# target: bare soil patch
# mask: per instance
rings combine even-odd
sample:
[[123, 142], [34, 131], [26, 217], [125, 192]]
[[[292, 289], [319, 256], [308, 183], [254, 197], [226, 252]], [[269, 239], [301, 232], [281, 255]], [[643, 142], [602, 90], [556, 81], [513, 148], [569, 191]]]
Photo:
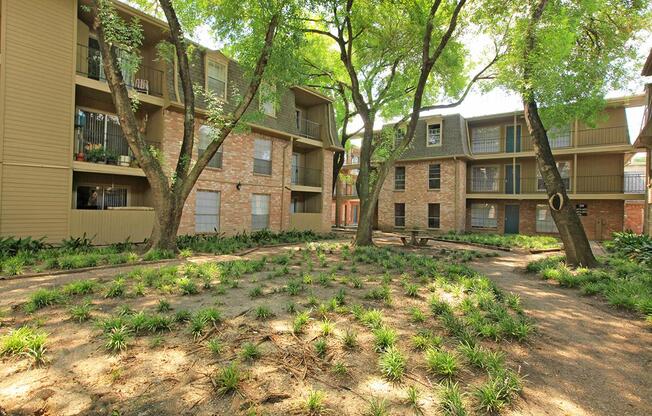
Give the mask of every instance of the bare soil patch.
[[[0, 282], [0, 308], [5, 311], [0, 336], [22, 325], [34, 325], [48, 334], [46, 355], [50, 364], [34, 368], [26, 357], [6, 356], [0, 359], [0, 404], [9, 414], [74, 415], [85, 414], [154, 415], [220, 415], [259, 414], [274, 415], [307, 414], [306, 400], [310, 390], [324, 391], [326, 414], [359, 415], [368, 411], [372, 399], [385, 400], [391, 415], [415, 413], [407, 402], [407, 388], [412, 385], [420, 392], [419, 407], [426, 414], [437, 414], [441, 409], [441, 383], [447, 378], [427, 368], [423, 351], [415, 350], [413, 336], [426, 332], [442, 340], [437, 349], [456, 355], [458, 368], [452, 378], [464, 393], [463, 405], [473, 413], [479, 404], [472, 392], [488, 380], [487, 372], [471, 365], [458, 350], [461, 341], [441, 319], [433, 316], [429, 302], [432, 297], [457, 306], [467, 294], [459, 278], [466, 268], [451, 268], [477, 256], [473, 252], [452, 250], [428, 251], [425, 260], [402, 260], [403, 255], [358, 257], [326, 243], [308, 249], [303, 246], [257, 250], [246, 257], [253, 260], [268, 256], [262, 268], [254, 272], [203, 279], [189, 278], [197, 284], [197, 294], [181, 295], [178, 280], [156, 281], [162, 285], [146, 286], [142, 297], [135, 294], [137, 285], [147, 280], [122, 269], [126, 295], [113, 298], [103, 297], [116, 277], [116, 270], [101, 270], [84, 276], [68, 275]], [[210, 308], [220, 310], [222, 320], [206, 324], [201, 333], [192, 335], [192, 322], [174, 322], [170, 330], [130, 332], [127, 349], [117, 354], [106, 350], [107, 334], [100, 326], [122, 314], [126, 323], [138, 311], [170, 317], [187, 310], [193, 317]], [[405, 358], [405, 371], [397, 381], [383, 375], [379, 366], [380, 355], [373, 329], [353, 312], [380, 311], [383, 325], [396, 333], [395, 345]], [[45, 307], [27, 315], [22, 307], [37, 289], [58, 287], [82, 278], [91, 278], [102, 284], [92, 295], [72, 297], [65, 303]], [[236, 392], [218, 394], [216, 374], [233, 362], [243, 377]], [[92, 305], [91, 320], [80, 323], [70, 319], [69, 308], [87, 301]], [[508, 335], [502, 334], [500, 343], [479, 335], [476, 342], [488, 351], [500, 351], [518, 342], [504, 340]], [[245, 359], [242, 354], [244, 344], [253, 343], [261, 353], [259, 359]], [[356, 332], [358, 347], [346, 349], [342, 341], [347, 330]], [[292, 329], [299, 312], [310, 314], [303, 332]], [[507, 354], [504, 369], [518, 374], [520, 364]], [[218, 355], [211, 351], [207, 342], [216, 338], [222, 347]], [[320, 340], [326, 341], [326, 353], [320, 356], [314, 344]], [[422, 311], [427, 318], [421, 322], [415, 321], [412, 308]], [[157, 312], [161, 299], [169, 303], [171, 311]], [[265, 320], [256, 316], [262, 306], [272, 315]], [[331, 334], [323, 335], [325, 319], [331, 324]], [[520, 315], [502, 306], [512, 320]], [[416, 286], [416, 293], [409, 295], [408, 285]]]

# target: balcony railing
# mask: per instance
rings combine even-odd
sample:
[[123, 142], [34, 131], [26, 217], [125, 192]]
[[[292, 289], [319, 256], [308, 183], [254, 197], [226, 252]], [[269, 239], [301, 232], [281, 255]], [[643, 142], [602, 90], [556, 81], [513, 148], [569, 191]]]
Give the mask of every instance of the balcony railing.
[[[623, 175], [609, 175], [577, 176], [574, 182], [572, 177], [567, 177], [562, 179], [569, 193], [612, 193], [641, 194], [645, 193], [645, 175], [642, 173], [627, 173]], [[545, 193], [545, 186], [542, 178], [538, 177], [519, 177], [515, 182], [510, 178], [505, 178], [490, 180], [483, 178], [471, 178], [467, 185], [470, 193], [522, 194], [541, 193]]]
[[299, 134], [305, 137], [316, 139], [320, 139], [320, 124], [304, 118], [299, 118], [297, 121], [297, 127]]
[[297, 185], [315, 187], [322, 187], [322, 171], [318, 169], [302, 167], [293, 166], [292, 175], [292, 184]]
[[626, 126], [617, 126], [619, 127], [614, 127], [590, 129], [579, 130], [577, 133], [577, 142], [578, 146], [610, 145], [615, 144], [630, 144], [628, 130]]
[[[142, 64], [135, 73], [130, 73], [123, 71], [123, 79], [128, 87], [145, 94], [162, 97], [163, 95], [163, 71]], [[85, 76], [88, 78], [106, 82], [100, 51], [82, 44], [77, 44], [76, 70], [77, 74]]]
[[[569, 131], [556, 133], [552, 132], [548, 133], [549, 142], [552, 149], [568, 148], [573, 146], [573, 141], [577, 141], [577, 146], [581, 147], [586, 146], [592, 146], [626, 144], [630, 144], [627, 126], [586, 129], [575, 131]], [[471, 138], [471, 151], [476, 154], [508, 152], [506, 148], [506, 141], [504, 137], [499, 138], [493, 137], [488, 138]], [[519, 143], [515, 143], [511, 152], [524, 152], [533, 150], [533, 138], [524, 131]]]

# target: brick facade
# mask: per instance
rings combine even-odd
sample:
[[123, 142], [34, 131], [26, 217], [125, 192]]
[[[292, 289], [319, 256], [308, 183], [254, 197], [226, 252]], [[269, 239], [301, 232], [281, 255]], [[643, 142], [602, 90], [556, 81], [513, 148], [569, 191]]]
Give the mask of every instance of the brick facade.
[[[397, 162], [396, 166], [405, 166], [405, 190], [395, 190], [394, 175], [394, 169], [391, 170], [385, 181], [379, 197], [378, 216], [378, 227], [382, 230], [390, 231], [395, 229], [394, 224], [394, 203], [405, 203], [406, 228], [417, 228], [424, 229], [428, 228], [428, 203], [440, 203], [440, 227], [436, 230], [444, 232], [455, 230], [460, 231], [464, 229], [465, 213], [465, 175], [466, 169], [465, 162], [451, 158], [416, 162]], [[440, 164], [440, 188], [435, 190], [429, 189], [428, 176], [430, 164]]]
[[[557, 235], [548, 233], [540, 233], [536, 231], [536, 208], [538, 204], [547, 204], [546, 200], [484, 200], [468, 199], [466, 205], [466, 231], [494, 233], [505, 233], [505, 206], [511, 204], [519, 206], [519, 233], [530, 235]], [[625, 203], [621, 200], [571, 200], [571, 204], [587, 204], [587, 215], [580, 217], [589, 240], [602, 240], [610, 238], [612, 233], [623, 230], [625, 213], [624, 209]], [[497, 212], [497, 227], [484, 229], [472, 227], [471, 216], [471, 206], [475, 203], [487, 203], [496, 204]]]
[[[273, 137], [257, 132], [249, 132], [230, 135], [223, 144], [223, 157], [222, 168], [206, 167], [186, 201], [178, 234], [195, 234], [195, 204], [197, 190], [220, 192], [219, 225], [219, 232], [229, 235], [251, 230], [251, 195], [256, 194], [270, 194], [269, 229], [276, 231], [289, 228], [290, 219], [291, 171], [292, 144], [290, 140]], [[165, 161], [176, 161], [180, 151], [181, 141], [179, 135], [183, 130], [183, 115], [179, 112], [166, 110], [164, 115], [165, 121], [164, 138], [160, 146]], [[263, 138], [272, 141], [272, 175], [257, 174], [253, 172], [254, 139]], [[323, 189], [330, 189], [332, 178], [332, 151], [323, 149]], [[327, 231], [330, 227], [330, 216], [331, 202], [329, 193], [322, 192], [322, 218], [321, 231]], [[197, 120], [193, 158], [197, 157], [199, 138], [198, 130], [201, 126], [201, 121]], [[168, 170], [175, 168], [168, 163]]]
[[644, 217], [645, 201], [625, 201], [624, 212], [625, 210], [624, 221], [624, 230], [630, 230], [634, 232], [639, 234], [643, 233], [644, 229]]

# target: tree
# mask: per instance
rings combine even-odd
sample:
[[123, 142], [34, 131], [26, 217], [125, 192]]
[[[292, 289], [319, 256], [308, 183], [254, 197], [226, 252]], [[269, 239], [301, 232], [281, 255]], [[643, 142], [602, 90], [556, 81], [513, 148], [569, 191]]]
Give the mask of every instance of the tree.
[[[363, 125], [359, 173], [356, 185], [361, 205], [355, 243], [359, 245], [372, 245], [372, 225], [375, 208], [382, 185], [395, 160], [408, 148], [414, 135], [423, 101], [432, 102], [459, 95], [466, 84], [466, 52], [459, 39], [462, 30], [470, 20], [470, 15], [484, 16], [483, 4], [468, 6], [466, 0], [398, 2], [351, 0], [344, 2], [332, 0], [314, 4], [315, 16], [306, 32], [328, 39], [332, 45], [331, 49], [339, 58], [338, 67], [315, 72], [329, 83], [341, 83]], [[378, 116], [388, 119], [400, 115], [405, 115], [389, 132], [374, 135], [374, 124]], [[393, 140], [400, 131], [402, 136], [400, 141]], [[468, 17], [462, 11], [469, 11]]]
[[570, 201], [550, 148], [546, 127], [566, 125], [576, 118], [593, 124], [604, 107], [604, 96], [611, 89], [622, 88], [627, 80], [628, 63], [635, 55], [635, 46], [631, 42], [632, 36], [642, 27], [650, 6], [643, 1], [591, 0], [568, 2], [560, 0], [531, 0], [526, 5], [526, 11], [514, 13], [518, 18], [516, 29], [511, 33], [509, 56], [499, 64], [499, 82], [522, 96], [526, 123], [531, 136], [538, 167], [545, 185], [552, 215], [564, 245], [567, 263], [574, 266], [593, 267], [596, 263], [583, 226]]
[[[228, 135], [247, 121], [247, 112], [263, 81], [276, 83], [283, 80], [288, 57], [300, 42], [300, 32], [296, 32], [294, 18], [299, 9], [296, 3], [285, 1], [266, 1], [224, 0], [205, 3], [181, 0], [138, 1], [139, 5], [163, 13], [169, 27], [168, 51], [176, 57], [184, 107], [184, 119], [181, 149], [173, 170], [168, 172], [160, 154], [146, 143], [140, 128], [137, 97], [131, 96], [124, 81], [116, 50], [120, 50], [122, 61], [140, 62], [139, 49], [143, 36], [139, 21], [126, 22], [118, 15], [111, 0], [93, 0], [90, 10], [93, 14], [93, 27], [97, 34], [105, 74], [119, 121], [129, 147], [138, 161], [150, 184], [156, 219], [147, 247], [176, 250], [176, 237], [185, 201], [202, 172]], [[209, 23], [217, 34], [226, 40], [248, 80], [243, 91], [233, 91], [235, 102], [232, 111], [225, 110], [220, 102], [202, 88], [194, 85], [191, 76], [190, 65], [195, 47], [185, 36], [200, 23]], [[203, 94], [208, 104], [207, 122], [212, 128], [212, 141], [197, 160], [192, 160], [195, 124], [195, 94]]]

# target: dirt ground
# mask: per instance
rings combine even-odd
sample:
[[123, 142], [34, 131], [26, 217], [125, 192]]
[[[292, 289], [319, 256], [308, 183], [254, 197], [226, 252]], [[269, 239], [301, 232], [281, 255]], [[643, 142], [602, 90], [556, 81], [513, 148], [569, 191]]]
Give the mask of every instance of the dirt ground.
[[[65, 306], [49, 307], [37, 313], [49, 335], [51, 365], [31, 370], [25, 361], [8, 358], [0, 359], [0, 405], [12, 414], [33, 415], [110, 414], [118, 402], [122, 415], [244, 415], [251, 403], [261, 403], [268, 415], [306, 414], [301, 405], [309, 386], [328, 391], [327, 404], [332, 414], [353, 415], [363, 414], [366, 400], [373, 396], [387, 397], [393, 402], [390, 415], [412, 415], [407, 406], [401, 406], [403, 391], [377, 375], [377, 354], [367, 348], [354, 355], [332, 347], [327, 362], [343, 361], [350, 370], [351, 377], [333, 377], [327, 365], [297, 353], [312, 348], [312, 341], [318, 337], [318, 325], [314, 325], [300, 338], [288, 335], [289, 316], [284, 310], [287, 303], [305, 304], [306, 294], [297, 299], [275, 291], [273, 283], [254, 278], [216, 300], [208, 294], [168, 297], [174, 310], [217, 306], [229, 320], [214, 332], [227, 346], [249, 341], [259, 343], [264, 358], [244, 367], [249, 379], [241, 393], [227, 399], [216, 396], [208, 377], [222, 364], [235, 359], [239, 351], [227, 348], [217, 360], [183, 329], [162, 334], [162, 345], [152, 347], [151, 336], [135, 338], [127, 353], [116, 355], [106, 353], [99, 330], [90, 323], [81, 325], [70, 321]], [[615, 310], [598, 299], [583, 297], [577, 291], [564, 289], [523, 272], [524, 266], [536, 256], [500, 252], [500, 257], [481, 258], [469, 265], [487, 275], [502, 288], [520, 295], [526, 313], [536, 319], [538, 333], [528, 343], [504, 342], [499, 346], [509, 354], [508, 364], [527, 376], [523, 396], [502, 414], [525, 415], [652, 415], [652, 334], [638, 318]], [[18, 308], [35, 289], [87, 278], [109, 281], [117, 274], [116, 270], [106, 269], [90, 273], [0, 281], [0, 311]], [[407, 351], [415, 326], [408, 321], [406, 310], [411, 303], [427, 311], [425, 292], [417, 299], [402, 298], [395, 292], [397, 308], [384, 311], [388, 321], [399, 333], [399, 345]], [[414, 385], [422, 391], [425, 414], [439, 414], [432, 396], [435, 384], [410, 356], [407, 368], [415, 368], [402, 385]], [[107, 313], [122, 303], [137, 309], [154, 309], [161, 295], [130, 299], [106, 299], [97, 302], [98, 314]], [[251, 310], [262, 304], [270, 307], [276, 316], [263, 323], [251, 318]], [[439, 242], [418, 251], [429, 256], [443, 248], [484, 250], [461, 245]], [[342, 285], [333, 282], [332, 287], [312, 286], [314, 296], [322, 300], [332, 297]], [[0, 334], [26, 320], [21, 314], [14, 321], [11, 314], [3, 319]], [[332, 314], [331, 318], [338, 333], [350, 326], [350, 318]], [[249, 298], [248, 291], [259, 283], [273, 297]], [[256, 258], [281, 252], [283, 247], [256, 251], [244, 257]], [[477, 375], [466, 370], [460, 379], [465, 385], [476, 383]], [[376, 240], [382, 245], [396, 245], [399, 240], [386, 236]], [[361, 344], [370, 343], [370, 334], [359, 330]], [[362, 295], [347, 287], [347, 295], [359, 300]], [[432, 331], [443, 332], [436, 322], [428, 322]], [[215, 258], [197, 258], [192, 261], [204, 262]], [[232, 260], [234, 256], [222, 256], [222, 260]], [[361, 275], [372, 271], [360, 270]]]

